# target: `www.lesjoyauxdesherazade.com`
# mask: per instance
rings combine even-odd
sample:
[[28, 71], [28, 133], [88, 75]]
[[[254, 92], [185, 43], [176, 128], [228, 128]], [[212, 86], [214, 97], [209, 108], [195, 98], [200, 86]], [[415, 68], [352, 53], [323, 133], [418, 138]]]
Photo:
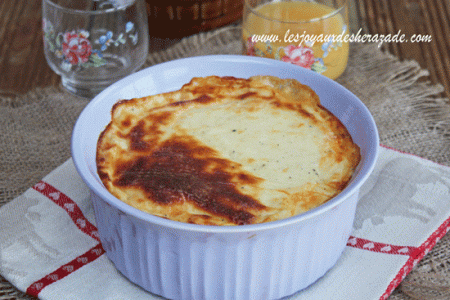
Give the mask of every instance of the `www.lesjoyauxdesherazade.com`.
[[356, 34], [345, 33], [346, 29], [340, 35], [332, 34], [318, 34], [320, 35], [307, 34], [305, 30], [302, 34], [296, 33], [291, 33], [289, 29], [286, 32], [282, 41], [277, 34], [261, 34], [259, 35], [255, 34], [251, 36], [251, 42], [274, 42], [297, 43], [299, 47], [303, 44], [311, 47], [315, 42], [322, 43], [331, 42], [360, 43], [364, 43], [368, 42], [373, 43], [377, 43], [379, 48], [384, 43], [404, 43], [409, 42], [413, 43], [422, 42], [432, 42], [432, 36], [430, 35], [413, 34], [408, 40], [405, 33], [401, 33], [401, 30], [394, 34], [361, 34], [362, 29], [360, 29]]

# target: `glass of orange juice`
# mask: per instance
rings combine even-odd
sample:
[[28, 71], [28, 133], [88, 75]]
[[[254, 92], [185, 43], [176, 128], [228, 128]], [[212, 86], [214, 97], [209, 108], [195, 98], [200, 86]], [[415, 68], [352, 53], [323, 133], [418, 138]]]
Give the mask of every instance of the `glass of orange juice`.
[[245, 54], [276, 59], [291, 63], [317, 72], [332, 79], [339, 77], [344, 71], [347, 65], [349, 50], [349, 45], [345, 38], [348, 33], [348, 7], [347, 0], [245, 0], [243, 18], [242, 35]]

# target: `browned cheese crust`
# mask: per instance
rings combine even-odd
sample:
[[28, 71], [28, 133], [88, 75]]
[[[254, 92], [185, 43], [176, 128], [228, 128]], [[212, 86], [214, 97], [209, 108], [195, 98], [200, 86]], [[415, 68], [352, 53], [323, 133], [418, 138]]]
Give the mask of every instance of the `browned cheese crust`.
[[340, 193], [348, 184], [360, 160], [360, 152], [347, 130], [338, 119], [322, 106], [316, 93], [310, 88], [295, 80], [264, 76], [257, 76], [247, 79], [211, 76], [200, 78], [194, 78], [177, 91], [117, 102], [112, 109], [112, 119], [99, 137], [96, 160], [99, 175], [106, 188], [119, 199], [141, 210], [157, 216], [182, 222], [211, 225], [236, 225], [262, 223], [287, 218], [315, 208]]

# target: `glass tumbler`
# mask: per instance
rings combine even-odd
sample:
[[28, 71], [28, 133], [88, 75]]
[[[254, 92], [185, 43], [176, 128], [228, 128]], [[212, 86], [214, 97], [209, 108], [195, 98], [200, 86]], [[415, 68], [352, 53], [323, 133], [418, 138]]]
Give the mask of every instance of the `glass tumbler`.
[[277, 59], [309, 69], [322, 74], [334, 80], [342, 74], [347, 65], [349, 50], [349, 42], [344, 36], [348, 36], [348, 7], [347, 0], [245, 0], [243, 17], [242, 36], [245, 54]]
[[132, 73], [142, 66], [147, 57], [149, 45], [148, 26], [146, 4], [144, 0], [43, 0], [43, 18], [44, 52], [48, 64], [61, 78], [62, 85], [70, 92], [79, 96], [91, 98], [116, 81]]

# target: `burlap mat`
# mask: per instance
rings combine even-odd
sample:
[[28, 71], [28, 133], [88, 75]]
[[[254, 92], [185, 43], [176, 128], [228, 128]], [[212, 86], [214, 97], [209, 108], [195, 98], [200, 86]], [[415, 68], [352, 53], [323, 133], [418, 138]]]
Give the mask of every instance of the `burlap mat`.
[[[365, 44], [352, 44], [348, 67], [345, 72], [337, 81], [354, 93], [366, 104], [374, 116], [379, 129], [381, 144], [450, 166], [450, 100], [439, 97], [443, 90], [442, 86], [430, 84], [427, 80], [428, 72], [421, 69], [415, 61], [400, 62], [394, 56], [381, 52], [375, 45]], [[79, 114], [89, 100], [76, 97], [65, 92], [60, 88], [51, 87], [43, 89], [39, 89], [14, 99], [0, 94], [0, 170], [0, 206], [20, 195], [55, 168], [70, 158], [70, 141], [72, 128]], [[390, 297], [389, 300], [406, 299], [450, 299], [450, 237], [448, 233], [435, 247], [414, 269]], [[149, 55], [145, 67], [177, 58], [209, 54], [241, 54], [240, 30], [238, 26], [230, 26], [211, 32], [199, 34], [185, 39], [166, 50]], [[16, 290], [4, 278], [0, 277], [0, 300], [13, 299], [35, 299]]]

